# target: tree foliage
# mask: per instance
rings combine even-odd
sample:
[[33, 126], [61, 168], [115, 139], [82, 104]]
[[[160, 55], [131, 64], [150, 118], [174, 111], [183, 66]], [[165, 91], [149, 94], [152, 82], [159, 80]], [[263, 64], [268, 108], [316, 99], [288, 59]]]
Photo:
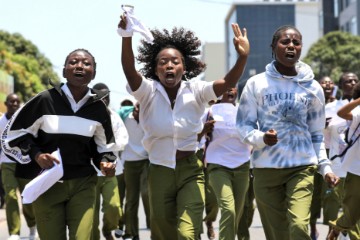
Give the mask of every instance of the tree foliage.
[[346, 32], [337, 31], [333, 31], [325, 35], [314, 44], [310, 48], [307, 55], [303, 60], [311, 66], [314, 72], [316, 79], [319, 79], [324, 76], [330, 76], [333, 81], [337, 83], [341, 74], [348, 71], [353, 72], [360, 76], [360, 37], [351, 34]]
[[11, 34], [5, 31], [0, 31], [0, 69], [6, 72], [14, 77], [14, 92], [18, 94], [22, 99], [24, 101], [26, 101], [39, 92], [45, 89], [49, 88], [49, 78], [53, 82], [59, 82], [59, 78], [55, 71], [53, 70], [51, 62], [43, 55], [33, 43], [27, 40], [18, 33]]

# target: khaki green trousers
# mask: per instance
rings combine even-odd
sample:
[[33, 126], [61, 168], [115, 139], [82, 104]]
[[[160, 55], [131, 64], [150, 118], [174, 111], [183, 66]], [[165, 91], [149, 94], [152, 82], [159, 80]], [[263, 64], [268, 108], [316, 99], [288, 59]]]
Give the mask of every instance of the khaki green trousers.
[[119, 220], [118, 224], [118, 228], [122, 230], [124, 229], [125, 221], [125, 220], [124, 201], [126, 192], [126, 187], [124, 178], [124, 174], [123, 173], [121, 174], [116, 176], [117, 180], [119, 193], [120, 201], [120, 205], [123, 213]]
[[237, 234], [238, 240], [250, 240], [250, 234], [249, 229], [252, 223], [254, 214], [255, 212], [255, 206], [254, 202], [255, 198], [253, 187], [253, 180], [252, 169], [250, 169], [249, 180], [249, 185], [247, 193], [246, 192], [245, 203], [243, 213], [240, 219], [240, 224], [239, 222]]
[[343, 214], [338, 218], [334, 221], [329, 221], [330, 225], [341, 230], [349, 231], [351, 239], [360, 239], [360, 230], [359, 226], [360, 220], [360, 209], [359, 205], [360, 201], [360, 193], [359, 189], [360, 183], [360, 176], [353, 174], [348, 172], [345, 181], [345, 186], [344, 188], [345, 192], [343, 202], [342, 201]]
[[232, 169], [216, 164], [208, 164], [209, 183], [214, 191], [221, 214], [219, 226], [219, 240], [234, 240], [237, 232], [237, 230], [244, 207], [246, 194], [249, 184], [249, 161], [239, 167]]
[[93, 231], [92, 240], [100, 240], [99, 221], [99, 217], [101, 198], [102, 196], [102, 207], [101, 211], [103, 212], [103, 224], [102, 231], [103, 235], [107, 235], [111, 234], [111, 231], [118, 228], [118, 222], [122, 214], [122, 210], [120, 204], [120, 200], [117, 180], [115, 176], [113, 177], [98, 176], [96, 188], [96, 198], [95, 202], [94, 215]]
[[283, 169], [261, 168], [253, 168], [254, 180], [254, 190], [257, 204], [265, 234], [267, 240], [310, 240], [308, 228], [310, 216], [310, 207], [312, 198], [314, 175], [317, 166], [303, 166]]
[[[33, 204], [37, 223], [37, 227], [40, 239], [45, 240], [87, 240], [91, 239], [94, 215], [94, 208], [96, 193], [97, 176], [95, 174], [88, 177], [73, 179], [55, 183], [51, 188], [40, 196]], [[68, 226], [69, 238], [66, 237], [67, 228]]]
[[[16, 163], [1, 163], [2, 178], [3, 186], [5, 191], [6, 215], [7, 223], [8, 227], [9, 235], [20, 235], [21, 224], [20, 213], [20, 209], [18, 200], [17, 191], [18, 190], [22, 192], [25, 186], [31, 179], [27, 179], [19, 178], [15, 177], [15, 173]], [[32, 204], [24, 204], [22, 207], [24, 216], [28, 227], [32, 227], [36, 224], [35, 220], [35, 216]]]
[[[126, 192], [125, 215], [125, 234], [131, 236], [139, 236], [139, 221], [138, 217], [140, 194], [142, 199], [145, 213], [147, 219], [150, 218], [150, 212], [148, 190], [148, 178], [149, 160], [142, 160], [138, 161], [125, 161], [124, 168], [124, 174], [126, 186]], [[147, 225], [150, 226], [150, 220], [147, 220]]]
[[201, 231], [203, 211], [204, 211], [204, 181], [203, 164], [195, 155], [177, 160], [175, 169], [153, 164], [150, 164], [149, 173], [149, 193], [151, 217], [151, 235], [153, 240], [184, 240], [182, 239], [192, 240], [199, 239]]

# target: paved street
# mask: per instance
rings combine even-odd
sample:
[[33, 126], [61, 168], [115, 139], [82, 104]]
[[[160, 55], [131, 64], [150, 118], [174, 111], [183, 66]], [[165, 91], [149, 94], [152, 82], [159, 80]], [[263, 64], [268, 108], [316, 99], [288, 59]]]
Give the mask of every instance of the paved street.
[[[262, 227], [260, 219], [257, 211], [256, 210], [252, 226], [250, 228], [250, 232], [252, 240], [265, 240], [265, 238]], [[140, 208], [140, 240], [150, 240], [150, 231], [146, 227], [145, 219], [143, 210], [144, 209]], [[6, 240], [8, 236], [8, 232], [6, 222], [5, 210], [0, 208], [0, 240]], [[327, 226], [321, 225], [321, 219], [319, 219], [317, 227], [318, 227], [320, 235], [319, 234], [319, 239], [325, 239], [328, 230]], [[28, 239], [29, 230], [26, 226], [23, 216], [22, 218], [21, 240], [25, 240]], [[217, 235], [218, 233], [218, 223], [215, 223], [215, 229]], [[207, 238], [206, 234], [203, 234], [201, 239], [206, 240]], [[204, 229], [206, 232], [206, 227], [204, 224]]]

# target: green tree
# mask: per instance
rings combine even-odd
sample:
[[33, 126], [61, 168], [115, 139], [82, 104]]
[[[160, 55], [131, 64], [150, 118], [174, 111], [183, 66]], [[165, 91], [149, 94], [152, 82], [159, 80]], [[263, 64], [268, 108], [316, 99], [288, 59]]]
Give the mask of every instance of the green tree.
[[360, 76], [360, 37], [351, 34], [346, 32], [337, 31], [333, 31], [325, 35], [314, 44], [312, 45], [303, 61], [309, 64], [312, 68], [314, 72], [316, 80], [324, 76], [330, 76], [333, 81], [337, 83], [341, 74], [349, 71], [353, 72]]
[[27, 101], [37, 93], [50, 87], [49, 84], [49, 80], [55, 83], [59, 82], [59, 78], [55, 71], [53, 70], [51, 62], [43, 55], [33, 43], [27, 40], [18, 33], [11, 34], [5, 31], [0, 31], [0, 69], [6, 72], [14, 77], [14, 92], [18, 94], [22, 99], [23, 101]]

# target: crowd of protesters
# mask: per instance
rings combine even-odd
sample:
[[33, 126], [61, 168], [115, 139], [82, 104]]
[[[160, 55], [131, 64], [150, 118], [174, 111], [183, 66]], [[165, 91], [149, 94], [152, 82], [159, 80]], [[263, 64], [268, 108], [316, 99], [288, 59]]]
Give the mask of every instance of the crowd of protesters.
[[[311, 67], [300, 60], [303, 39], [301, 32], [293, 26], [285, 25], [278, 27], [269, 43], [273, 61], [264, 66], [265, 71], [249, 78], [241, 92], [237, 93], [237, 84], [245, 68], [250, 49], [247, 31], [232, 23], [233, 43], [238, 57], [231, 69], [222, 78], [209, 82], [193, 79], [205, 70], [206, 64], [199, 58], [201, 42], [193, 32], [182, 27], [169, 30], [145, 30], [128, 9], [118, 24], [118, 32], [122, 38], [121, 51], [122, 68], [128, 83], [127, 90], [137, 101], [124, 100], [117, 112], [109, 108], [110, 90], [103, 82], [90, 86], [96, 75], [96, 59], [87, 49], [76, 49], [66, 56], [62, 75], [67, 81], [40, 93], [21, 106], [19, 97], [13, 93], [8, 95], [5, 102], [8, 111], [0, 118], [1, 144], [1, 207], [5, 206], [10, 240], [20, 239], [20, 213], [17, 196], [28, 184], [45, 170], [61, 164], [63, 169], [62, 176], [31, 203], [21, 207], [30, 231], [29, 239], [58, 240], [70, 239], [85, 240], [111, 239], [140, 240], [138, 214], [140, 195], [145, 209], [146, 223], [153, 240], [186, 239], [199, 240], [204, 232], [203, 221], [207, 229], [207, 238], [227, 240], [237, 239], [247, 240], [251, 237], [248, 231], [254, 211], [254, 199], [259, 211], [266, 239], [271, 240], [314, 240], [319, 238], [316, 222], [323, 208], [323, 222], [329, 226], [328, 240], [336, 239], [341, 235], [360, 240], [360, 215], [358, 204], [360, 196], [357, 187], [360, 180], [360, 165], [357, 161], [360, 131], [359, 124], [360, 87], [357, 75], [348, 71], [342, 74], [337, 85], [327, 75], [316, 81]], [[134, 55], [132, 37], [135, 31], [142, 33], [147, 40], [141, 40], [138, 57]], [[219, 220], [219, 232], [215, 233], [213, 222]], [[135, 66], [135, 60], [144, 65], [139, 71]], [[100, 229], [99, 211], [103, 212], [101, 234]], [[54, 155], [58, 150], [61, 158]]]

